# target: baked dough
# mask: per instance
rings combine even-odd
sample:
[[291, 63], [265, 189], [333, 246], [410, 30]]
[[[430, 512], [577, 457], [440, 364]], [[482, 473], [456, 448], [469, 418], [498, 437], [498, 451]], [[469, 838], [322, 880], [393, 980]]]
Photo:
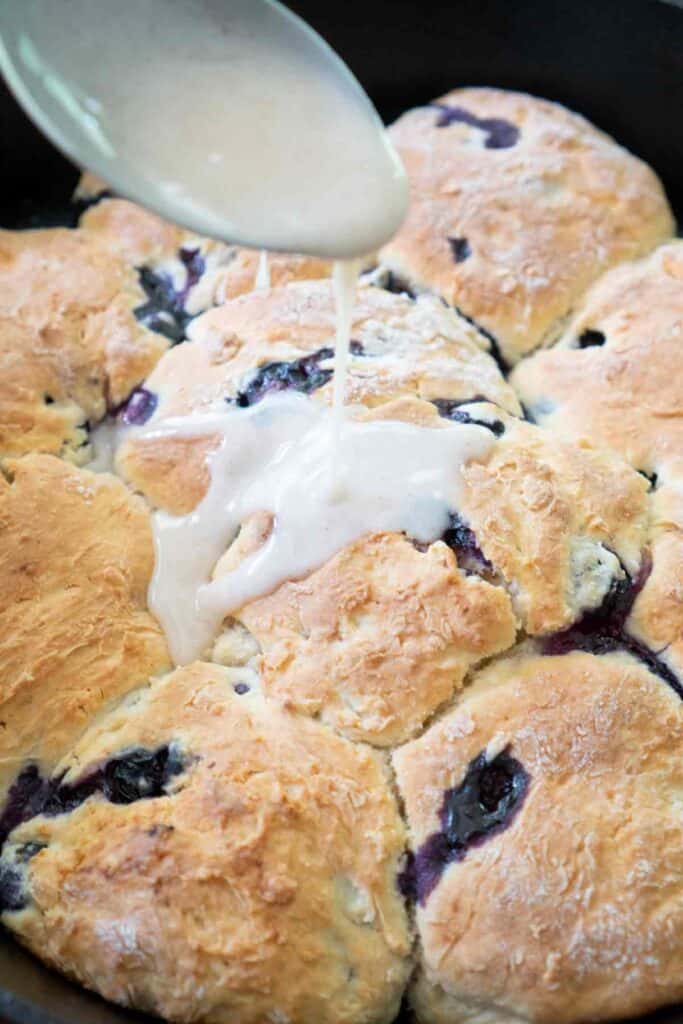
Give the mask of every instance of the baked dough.
[[[85, 175], [77, 194], [78, 228], [0, 233], [0, 914], [6, 928], [43, 960], [108, 999], [185, 1024], [392, 1024], [404, 997], [418, 1024], [577, 1024], [630, 1017], [683, 999], [683, 438], [678, 427], [683, 261], [665, 196], [653, 172], [581, 118], [548, 101], [492, 89], [462, 89], [401, 118], [392, 130], [413, 182], [413, 203], [406, 225], [363, 278], [354, 315], [347, 399], [351, 416], [443, 428], [453, 420], [489, 430], [491, 447], [465, 463], [446, 532], [428, 546], [397, 532], [361, 536], [313, 571], [235, 610], [196, 663], [175, 670], [146, 598], [154, 563], [150, 514], [192, 512], [209, 485], [208, 457], [218, 438], [151, 439], [139, 428], [194, 411], [255, 404], [271, 391], [295, 388], [314, 402], [330, 403], [336, 307], [327, 261], [271, 255], [271, 289], [254, 290], [258, 256], [170, 225]], [[235, 568], [270, 537], [271, 516], [257, 510], [213, 568], [215, 578]]]
[[[16, 829], [3, 855], [3, 879], [25, 887], [25, 906], [6, 917], [19, 938], [55, 966], [111, 999], [180, 1021], [314, 1021], [318, 1024], [375, 1021], [387, 1024], [395, 1018], [411, 965], [408, 916], [395, 881], [406, 838], [385, 763], [366, 748], [340, 739], [321, 726], [279, 710], [254, 692], [237, 693], [227, 669], [198, 663], [178, 671], [138, 693], [92, 729], [58, 767], [58, 782], [41, 813]], [[103, 777], [81, 803], [86, 780], [104, 764]]]
[[456, 89], [430, 104], [407, 112], [391, 127], [390, 135], [407, 169], [411, 185], [411, 204], [404, 226], [380, 253], [383, 264], [415, 288], [433, 290], [495, 337], [504, 360], [511, 365], [534, 348], [553, 341], [583, 292], [604, 270], [619, 261], [644, 254], [674, 233], [674, 221], [661, 185], [651, 169], [581, 117], [554, 103], [523, 94], [488, 88]]

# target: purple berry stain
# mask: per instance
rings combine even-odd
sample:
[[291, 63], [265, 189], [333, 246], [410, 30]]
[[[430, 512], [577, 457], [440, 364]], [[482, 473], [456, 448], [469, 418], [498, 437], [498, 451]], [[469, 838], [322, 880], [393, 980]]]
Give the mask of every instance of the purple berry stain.
[[623, 650], [638, 660], [651, 672], [667, 683], [683, 699], [683, 687], [677, 676], [656, 653], [628, 633], [626, 624], [636, 599], [648, 579], [652, 566], [650, 558], [645, 557], [637, 576], [614, 582], [599, 608], [585, 613], [579, 620], [567, 629], [549, 636], [542, 642], [542, 652], [547, 655], [563, 655], [577, 650], [598, 656]]
[[486, 149], [501, 149], [513, 147], [518, 141], [520, 132], [516, 125], [504, 119], [498, 118], [480, 118], [460, 106], [452, 106], [445, 104], [435, 103], [430, 105], [439, 112], [436, 123], [436, 127], [445, 128], [455, 123], [462, 123], [481, 130], [486, 134], [485, 145]]
[[455, 861], [462, 861], [470, 849], [479, 846], [508, 827], [521, 806], [528, 791], [530, 778], [522, 764], [510, 755], [507, 748], [488, 762], [485, 752], [480, 753], [468, 766], [463, 781], [457, 786], [446, 790], [439, 815], [441, 828], [427, 838], [415, 854], [411, 855], [399, 879], [399, 888], [405, 896], [416, 899], [422, 906], [438, 883], [447, 865]]
[[118, 414], [121, 422], [127, 425], [143, 425], [151, 418], [158, 405], [158, 395], [143, 387], [139, 387], [134, 389], [130, 396], [119, 410]]

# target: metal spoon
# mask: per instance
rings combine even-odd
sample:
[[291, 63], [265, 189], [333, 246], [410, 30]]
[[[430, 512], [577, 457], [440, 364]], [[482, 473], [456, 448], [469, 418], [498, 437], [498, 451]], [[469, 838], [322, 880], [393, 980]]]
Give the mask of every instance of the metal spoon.
[[116, 0], [2, 0], [0, 7], [0, 66], [17, 98], [45, 134], [74, 161], [96, 173], [120, 193], [197, 232], [254, 247], [315, 253], [339, 259], [373, 251], [394, 233], [406, 213], [407, 193], [405, 174], [370, 101], [345, 64], [310, 27], [274, 0]]

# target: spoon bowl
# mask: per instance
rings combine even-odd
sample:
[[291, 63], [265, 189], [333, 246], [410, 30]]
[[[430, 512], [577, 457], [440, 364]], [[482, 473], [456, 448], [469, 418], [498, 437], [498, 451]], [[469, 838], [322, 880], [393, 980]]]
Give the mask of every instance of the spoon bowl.
[[350, 258], [374, 251], [396, 231], [407, 210], [407, 183], [403, 168], [368, 97], [344, 63], [307, 24], [274, 0], [121, 0], [5, 0], [0, 6], [0, 65], [13, 92], [42, 131], [75, 162], [99, 175], [119, 193], [198, 233], [257, 248], [302, 252], [335, 258]]

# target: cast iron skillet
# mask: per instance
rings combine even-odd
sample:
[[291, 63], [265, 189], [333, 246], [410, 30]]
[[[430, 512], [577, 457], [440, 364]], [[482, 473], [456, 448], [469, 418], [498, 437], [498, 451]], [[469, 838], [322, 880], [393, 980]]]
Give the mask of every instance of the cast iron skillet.
[[[313, 24], [348, 61], [386, 120], [459, 84], [486, 84], [526, 90], [576, 108], [654, 166], [662, 178], [671, 201], [683, 221], [683, 130], [680, 119], [683, 108], [683, 0], [453, 0], [442, 6], [429, 0], [296, 0], [289, 5]], [[77, 179], [77, 171], [42, 138], [0, 86], [1, 173], [0, 224], [11, 228], [74, 222], [67, 199]], [[0, 935], [0, 1016], [13, 1024], [133, 1024], [150, 1018], [114, 1007], [63, 980], [21, 950], [9, 937]], [[649, 1024], [683, 1024], [683, 1006], [647, 1018]], [[161, 109], [159, 131], [173, 131], [172, 112]]]

